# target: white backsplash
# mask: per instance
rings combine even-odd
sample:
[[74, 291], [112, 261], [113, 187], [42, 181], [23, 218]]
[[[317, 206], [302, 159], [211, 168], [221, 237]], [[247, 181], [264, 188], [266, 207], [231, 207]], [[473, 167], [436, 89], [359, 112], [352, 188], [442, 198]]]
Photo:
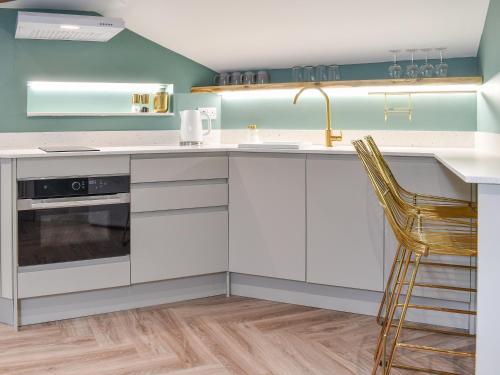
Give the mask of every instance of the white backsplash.
[[[164, 131], [100, 131], [78, 132], [41, 132], [19, 133], [0, 133], [0, 149], [18, 149], [35, 148], [45, 146], [71, 146], [75, 145], [86, 146], [130, 146], [179, 145], [179, 130], [166, 130]], [[475, 132], [417, 131], [353, 130], [343, 131], [343, 139], [342, 144], [350, 144], [351, 140], [370, 134], [381, 146], [422, 147], [475, 147]], [[258, 129], [261, 141], [296, 141], [323, 145], [324, 130], [319, 130]], [[205, 144], [234, 144], [247, 142], [247, 129], [237, 130], [227, 129], [229, 130], [214, 130], [210, 136], [205, 138]], [[478, 133], [483, 145], [488, 143], [491, 148], [500, 146], [500, 135], [488, 133]]]
[[[474, 132], [425, 131], [397, 131], [375, 130], [346, 130], [342, 132], [343, 136], [343, 141], [335, 144], [349, 145], [352, 140], [360, 138], [367, 135], [372, 135], [377, 142], [383, 146], [422, 147], [434, 147], [453, 148], [474, 147]], [[262, 141], [296, 141], [322, 145], [324, 142], [324, 130], [295, 130], [273, 129], [259, 129], [259, 136]], [[232, 144], [243, 143], [247, 142], [247, 130], [222, 130], [222, 143]]]

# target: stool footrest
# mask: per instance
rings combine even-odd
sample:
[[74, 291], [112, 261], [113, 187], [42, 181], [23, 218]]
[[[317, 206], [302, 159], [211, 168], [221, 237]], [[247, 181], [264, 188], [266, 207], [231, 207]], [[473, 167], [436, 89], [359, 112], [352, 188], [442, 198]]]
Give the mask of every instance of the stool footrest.
[[[425, 283], [421, 282], [417, 282], [413, 284], [416, 287], [421, 287], [439, 289], [443, 289], [456, 291], [471, 292], [477, 292], [477, 289], [473, 288], [463, 287], [453, 286], [438, 284]], [[409, 281], [408, 283], [407, 281], [402, 284], [404, 285], [409, 285]]]
[[[477, 268], [477, 266], [465, 265], [464, 265], [449, 263], [432, 262], [426, 261], [420, 261], [420, 266], [436, 267], [451, 268], [474, 270], [478, 269]], [[411, 261], [410, 264], [414, 264], [414, 261]]]
[[443, 375], [462, 375], [457, 373], [451, 372], [442, 371], [431, 369], [419, 367], [408, 365], [398, 363], [394, 363], [391, 367], [405, 370], [430, 374]]
[[[457, 309], [442, 307], [436, 306], [422, 305], [408, 304], [408, 308], [411, 309], [427, 310], [432, 311], [444, 312], [460, 314], [469, 315], [476, 315], [476, 311], [470, 310]], [[405, 305], [401, 303], [398, 303], [397, 305], [398, 307], [402, 307]]]
[[[467, 337], [476, 337], [476, 335], [460, 330], [440, 328], [428, 327], [424, 326], [420, 326], [416, 324], [412, 324], [404, 323], [403, 326], [404, 329], [416, 330], [426, 332], [449, 335]], [[394, 320], [390, 327], [397, 327], [400, 320]]]
[[421, 351], [434, 352], [436, 353], [450, 355], [466, 357], [475, 357], [475, 352], [468, 352], [458, 351], [450, 349], [446, 349], [429, 346], [413, 344], [403, 343], [397, 343], [397, 347], [404, 349], [417, 350]]

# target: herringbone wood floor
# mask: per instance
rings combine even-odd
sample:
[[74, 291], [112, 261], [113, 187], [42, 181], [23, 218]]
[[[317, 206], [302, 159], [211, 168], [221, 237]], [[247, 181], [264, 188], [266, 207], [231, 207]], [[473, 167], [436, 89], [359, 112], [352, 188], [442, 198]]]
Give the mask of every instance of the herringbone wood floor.
[[[0, 326], [0, 374], [18, 375], [22, 374], [45, 375], [94, 375], [171, 374], [182, 375], [249, 374], [253, 375], [278, 374], [288, 375], [297, 374], [369, 374], [372, 362], [372, 354], [378, 329], [373, 317], [239, 297], [226, 298], [222, 296], [185, 302], [24, 327], [18, 333], [5, 326]], [[420, 353], [404, 359], [427, 367], [431, 362], [465, 374], [473, 374], [471, 360], [432, 358]], [[455, 348], [470, 349], [472, 339], [420, 333], [411, 333], [413, 340]]]

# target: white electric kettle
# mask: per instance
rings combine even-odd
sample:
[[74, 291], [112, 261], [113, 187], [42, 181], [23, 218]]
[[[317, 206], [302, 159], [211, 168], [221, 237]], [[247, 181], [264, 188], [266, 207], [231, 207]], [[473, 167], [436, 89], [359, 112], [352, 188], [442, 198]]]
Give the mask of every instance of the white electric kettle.
[[[209, 116], [205, 113], [203, 113], [198, 110], [185, 110], [180, 112], [181, 121], [180, 134], [180, 145], [199, 145], [203, 143], [203, 136], [210, 134], [211, 130], [211, 120]], [[202, 121], [202, 116], [205, 116], [208, 121], [208, 128], [206, 132], [203, 132]]]

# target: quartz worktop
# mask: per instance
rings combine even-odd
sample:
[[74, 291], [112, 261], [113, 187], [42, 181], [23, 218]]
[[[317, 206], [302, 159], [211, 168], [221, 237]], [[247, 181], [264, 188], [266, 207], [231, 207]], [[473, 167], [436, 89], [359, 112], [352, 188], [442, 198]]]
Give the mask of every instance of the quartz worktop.
[[[337, 145], [330, 148], [319, 145], [310, 145], [295, 149], [272, 149], [248, 148], [242, 149], [233, 144], [214, 144], [216, 145], [188, 146], [167, 145], [143, 146], [103, 147], [95, 146], [100, 151], [81, 152], [48, 153], [37, 148], [11, 149], [4, 150], [0, 149], [0, 158], [7, 158], [11, 159], [20, 158], [59, 157], [105, 155], [128, 154], [166, 154], [189, 153], [226, 152], [313, 154], [339, 155], [356, 153], [351, 145]], [[472, 148], [446, 148], [424, 147], [406, 147], [386, 146], [380, 148], [385, 156], [411, 156], [434, 157], [464, 181], [468, 183], [479, 183], [500, 184], [500, 154], [485, 152]]]
[[[100, 151], [72, 152], [58, 152], [48, 153], [37, 148], [12, 149], [0, 150], [0, 158], [23, 158], [46, 157], [81, 156], [123, 154], [148, 154], [189, 153], [202, 152], [200, 153], [213, 152], [249, 152], [282, 153], [317, 154], [355, 154], [354, 148], [349, 145], [337, 145], [330, 148], [319, 145], [310, 145], [302, 147], [298, 149], [291, 149], [269, 148], [265, 149], [255, 148], [238, 148], [238, 146], [233, 144], [217, 144], [215, 145], [191, 146], [166, 145], [164, 146], [125, 146], [121, 147], [93, 146]], [[424, 156], [433, 157], [437, 152], [444, 151], [450, 151], [459, 152], [464, 149], [411, 147], [383, 147], [382, 150], [387, 156]]]

